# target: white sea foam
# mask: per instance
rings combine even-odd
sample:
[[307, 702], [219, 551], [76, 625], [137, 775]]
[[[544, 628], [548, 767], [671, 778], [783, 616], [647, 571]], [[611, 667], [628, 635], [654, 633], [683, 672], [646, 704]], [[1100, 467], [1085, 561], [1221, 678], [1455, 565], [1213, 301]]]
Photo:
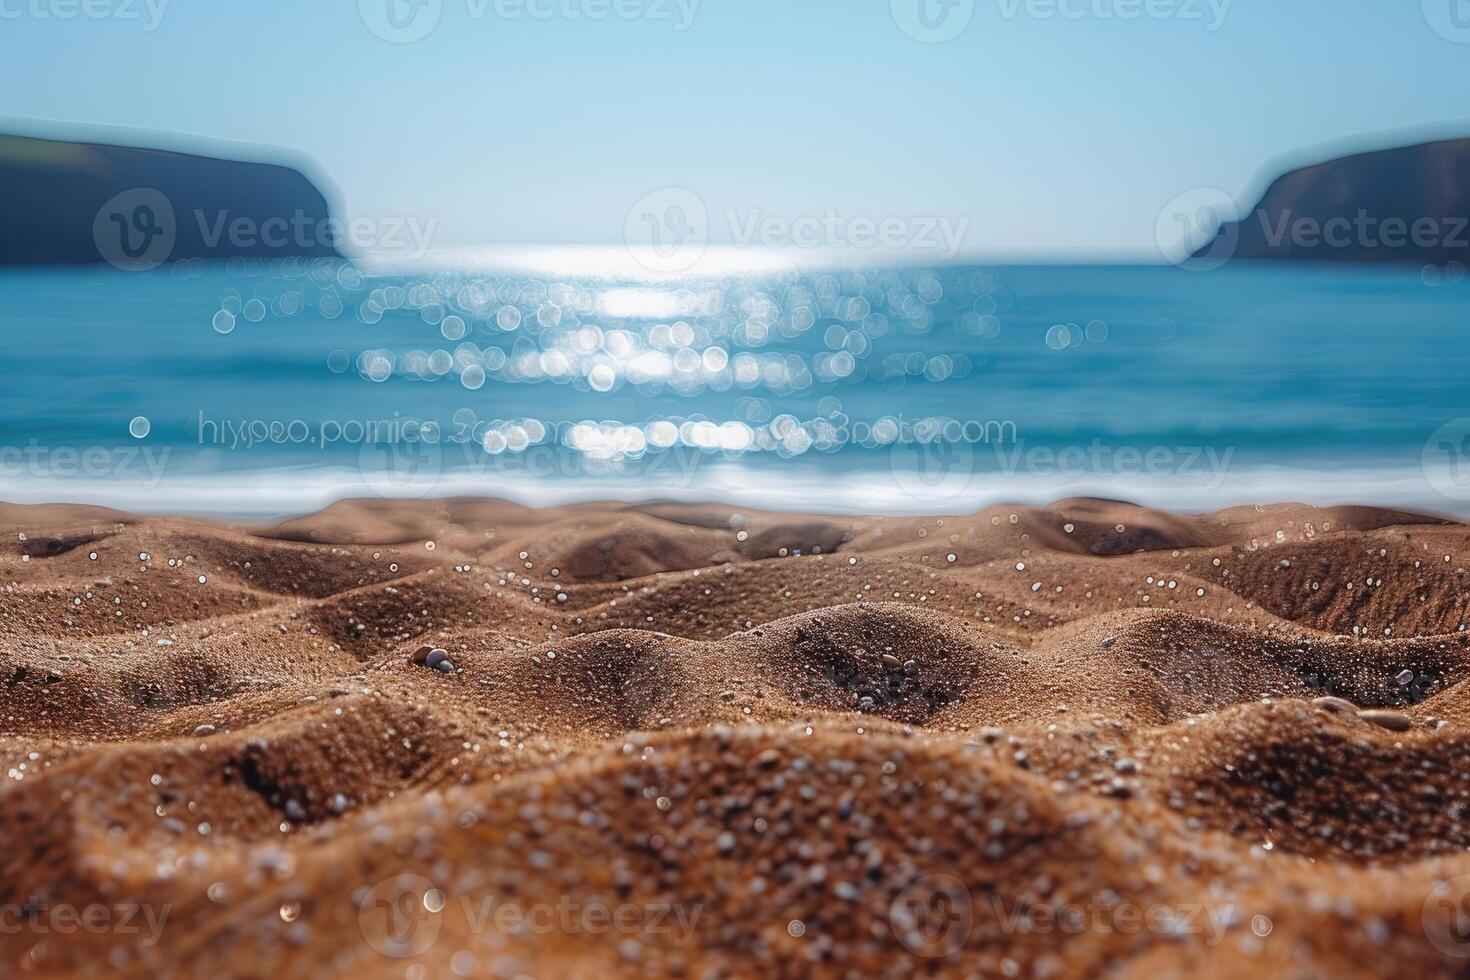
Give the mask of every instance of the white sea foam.
[[154, 487], [128, 481], [50, 478], [0, 479], [0, 499], [21, 503], [69, 502], [103, 505], [131, 512], [264, 519], [314, 511], [340, 499], [367, 497], [417, 499], [477, 496], [501, 498], [535, 508], [601, 500], [711, 502], [756, 509], [855, 514], [961, 514], [1005, 503], [1040, 506], [1069, 497], [1101, 497], [1183, 512], [1202, 512], [1226, 507], [1294, 501], [1318, 505], [1367, 504], [1470, 517], [1470, 485], [1461, 499], [1448, 498], [1435, 490], [1421, 467], [1235, 465], [1218, 485], [1210, 486], [1196, 476], [1118, 476], [1058, 477], [1053, 475], [977, 473], [962, 480], [933, 481], [907, 470], [824, 471], [815, 467], [755, 467], [720, 459], [686, 473], [579, 476], [572, 478], [537, 478], [502, 472], [447, 472], [413, 479], [366, 475], [350, 467], [286, 468], [211, 474], [170, 474]]

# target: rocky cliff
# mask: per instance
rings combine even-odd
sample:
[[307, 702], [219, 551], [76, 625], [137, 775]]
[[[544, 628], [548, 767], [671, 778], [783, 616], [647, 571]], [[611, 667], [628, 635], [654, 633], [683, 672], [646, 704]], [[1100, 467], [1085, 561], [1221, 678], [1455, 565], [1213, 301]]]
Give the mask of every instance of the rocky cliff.
[[126, 268], [147, 269], [176, 259], [336, 255], [338, 234], [325, 196], [305, 175], [287, 166], [208, 157], [156, 149], [0, 135], [0, 264], [109, 263]]

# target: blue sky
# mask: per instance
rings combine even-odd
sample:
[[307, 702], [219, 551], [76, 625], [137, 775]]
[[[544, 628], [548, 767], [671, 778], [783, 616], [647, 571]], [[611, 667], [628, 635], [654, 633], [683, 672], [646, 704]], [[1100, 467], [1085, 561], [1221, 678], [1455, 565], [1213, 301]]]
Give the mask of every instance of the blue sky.
[[[713, 214], [947, 216], [967, 220], [966, 249], [990, 255], [1150, 253], [1160, 210], [1176, 195], [1203, 186], [1244, 193], [1264, 167], [1284, 154], [1388, 130], [1470, 134], [1470, 0], [1233, 0], [1079, 0], [959, 0], [940, 30], [963, 26], [954, 39], [930, 44], [903, 32], [918, 0], [684, 0], [595, 0], [441, 0], [428, 36], [406, 43], [385, 42], [367, 26], [389, 0], [87, 0], [95, 16], [61, 17], [84, 0], [0, 0], [0, 114], [11, 119], [136, 128], [289, 148], [307, 155], [333, 181], [351, 215], [424, 217], [436, 220], [435, 244], [620, 241], [630, 205], [665, 185], [692, 188]], [[709, 237], [720, 242], [730, 230], [715, 220]]]

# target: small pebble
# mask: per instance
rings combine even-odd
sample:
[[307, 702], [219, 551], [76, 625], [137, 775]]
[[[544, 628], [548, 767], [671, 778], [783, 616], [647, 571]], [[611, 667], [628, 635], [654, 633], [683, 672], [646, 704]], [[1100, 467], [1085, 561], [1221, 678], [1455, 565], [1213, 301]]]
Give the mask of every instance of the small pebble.
[[1400, 712], [1373, 709], [1359, 712], [1359, 717], [1363, 720], [1392, 731], [1408, 731], [1412, 725], [1411, 717]]
[[1312, 703], [1317, 709], [1336, 714], [1353, 714], [1358, 710], [1356, 705], [1345, 699], [1333, 696], [1324, 696], [1313, 699]]

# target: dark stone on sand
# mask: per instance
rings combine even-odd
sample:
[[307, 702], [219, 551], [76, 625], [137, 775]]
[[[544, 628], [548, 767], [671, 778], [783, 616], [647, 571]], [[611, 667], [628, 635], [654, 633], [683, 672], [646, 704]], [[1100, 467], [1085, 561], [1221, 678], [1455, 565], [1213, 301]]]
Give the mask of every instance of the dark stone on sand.
[[1319, 710], [1330, 713], [1344, 715], [1352, 715], [1358, 711], [1357, 706], [1345, 699], [1333, 696], [1324, 696], [1313, 699], [1312, 704]]
[[1398, 732], [1407, 731], [1412, 727], [1412, 718], [1405, 714], [1398, 712], [1376, 709], [1360, 711], [1358, 716], [1363, 720], [1389, 730]]

